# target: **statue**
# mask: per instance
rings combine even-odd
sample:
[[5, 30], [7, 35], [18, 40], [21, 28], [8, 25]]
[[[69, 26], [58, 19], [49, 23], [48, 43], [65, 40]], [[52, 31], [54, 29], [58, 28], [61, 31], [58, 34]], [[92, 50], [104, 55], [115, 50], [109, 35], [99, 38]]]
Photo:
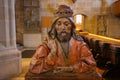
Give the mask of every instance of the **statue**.
[[51, 72], [55, 74], [60, 73], [80, 73], [92, 71], [95, 71], [96, 67], [96, 63], [94, 59], [92, 54], [87, 45], [84, 41], [81, 36], [76, 35], [75, 30], [75, 25], [72, 17], [73, 13], [72, 9], [68, 6], [64, 5], [60, 5], [56, 10], [54, 14], [55, 15], [55, 19], [54, 20], [50, 31], [49, 31], [47, 39], [43, 41], [43, 42], [37, 49], [31, 60], [30, 65], [30, 72], [37, 74], [41, 74], [46, 72], [53, 71]]

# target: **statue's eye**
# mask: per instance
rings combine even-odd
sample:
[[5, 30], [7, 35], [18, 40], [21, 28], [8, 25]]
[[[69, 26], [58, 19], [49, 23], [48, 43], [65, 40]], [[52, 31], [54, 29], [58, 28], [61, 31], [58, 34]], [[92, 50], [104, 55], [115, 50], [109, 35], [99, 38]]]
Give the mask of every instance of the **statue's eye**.
[[64, 24], [65, 26], [69, 26], [71, 24], [69, 22], [65, 22]]
[[68, 26], [70, 24], [66, 23], [65, 22], [65, 26]]
[[55, 23], [59, 26], [62, 24], [59, 22]]

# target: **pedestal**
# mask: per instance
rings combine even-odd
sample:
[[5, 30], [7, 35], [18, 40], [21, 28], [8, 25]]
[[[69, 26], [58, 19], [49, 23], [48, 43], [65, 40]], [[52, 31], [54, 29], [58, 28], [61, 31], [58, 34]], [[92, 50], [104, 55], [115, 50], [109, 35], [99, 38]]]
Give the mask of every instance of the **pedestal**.
[[71, 73], [73, 72], [69, 73], [58, 73], [56, 74], [52, 72], [52, 71], [39, 74], [35, 74], [28, 71], [28, 72], [25, 77], [25, 80], [102, 80], [102, 77], [100, 76], [95, 72], [91, 72], [77, 73]]
[[9, 49], [7, 50], [1, 50], [0, 53], [0, 80], [8, 79], [9, 77], [13, 77], [19, 75], [21, 72], [21, 55], [20, 51], [19, 51], [16, 49]]

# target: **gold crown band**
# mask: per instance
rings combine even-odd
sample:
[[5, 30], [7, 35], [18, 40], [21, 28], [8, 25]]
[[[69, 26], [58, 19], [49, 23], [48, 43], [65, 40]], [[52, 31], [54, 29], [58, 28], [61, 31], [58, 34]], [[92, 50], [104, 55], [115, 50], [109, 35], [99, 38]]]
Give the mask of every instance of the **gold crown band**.
[[54, 15], [58, 17], [69, 17], [73, 15], [73, 12], [71, 8], [65, 5], [61, 5], [55, 10]]

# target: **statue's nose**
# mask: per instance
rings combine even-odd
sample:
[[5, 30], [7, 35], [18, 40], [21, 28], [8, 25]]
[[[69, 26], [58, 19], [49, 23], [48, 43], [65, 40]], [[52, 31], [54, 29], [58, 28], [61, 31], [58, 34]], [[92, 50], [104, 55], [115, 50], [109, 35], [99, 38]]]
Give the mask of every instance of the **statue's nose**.
[[66, 25], [62, 24], [61, 25], [62, 30], [65, 30], [65, 26]]

